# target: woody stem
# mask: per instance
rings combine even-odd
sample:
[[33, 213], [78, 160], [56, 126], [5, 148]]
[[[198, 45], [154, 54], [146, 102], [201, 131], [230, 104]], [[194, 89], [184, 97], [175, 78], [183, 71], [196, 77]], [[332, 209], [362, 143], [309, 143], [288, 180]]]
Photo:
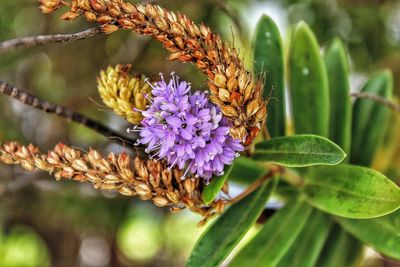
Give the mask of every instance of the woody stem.
[[266, 174], [260, 178], [255, 181], [249, 186], [240, 194], [229, 201], [229, 204], [233, 204], [241, 200], [252, 193], [262, 185], [264, 184], [264, 182], [278, 174], [283, 172], [285, 170], [281, 167], [279, 166], [275, 166], [277, 167], [271, 170]]
[[115, 137], [120, 140], [126, 141], [132, 143], [133, 143], [137, 140], [124, 136], [110, 128], [95, 121], [83, 115], [63, 106], [54, 104], [44, 100], [40, 99], [35, 96], [8, 83], [0, 80], [0, 93], [7, 95], [15, 99], [24, 104], [43, 111], [47, 113], [55, 114], [70, 121], [74, 121], [87, 127], [106, 137]]
[[88, 38], [96, 35], [102, 32], [100, 27], [94, 27], [80, 32], [69, 34], [42, 35], [27, 37], [8, 40], [0, 42], [0, 54], [19, 48], [24, 47], [29, 47], [48, 44], [53, 43], [58, 43], [71, 42]]

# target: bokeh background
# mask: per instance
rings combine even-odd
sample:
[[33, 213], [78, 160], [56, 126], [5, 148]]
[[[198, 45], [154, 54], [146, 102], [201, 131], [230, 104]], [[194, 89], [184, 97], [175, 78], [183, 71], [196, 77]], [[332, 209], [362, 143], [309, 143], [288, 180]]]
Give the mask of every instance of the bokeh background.
[[[115, 266], [183, 266], [195, 241], [204, 229], [195, 227], [200, 218], [187, 212], [171, 215], [167, 209], [156, 208], [153, 204], [120, 196], [111, 192], [97, 192], [88, 185], [65, 181], [56, 183], [50, 176], [41, 172], [28, 173], [17, 167], [0, 165], [0, 267], [49, 266], [67, 267], [74, 266], [96, 267]], [[357, 90], [368, 75], [379, 69], [390, 68], [394, 73], [396, 95], [400, 94], [400, 1], [390, 0], [262, 0], [199, 0], [195, 1], [177, 0], [159, 1], [157, 3], [171, 10], [178, 10], [198, 22], [204, 22], [238, 48], [246, 63], [251, 69], [251, 37], [256, 23], [262, 13], [266, 13], [276, 21], [287, 44], [292, 26], [302, 20], [306, 21], [314, 31], [322, 47], [334, 37], [340, 37], [346, 44], [351, 57], [352, 89]], [[155, 80], [159, 72], [168, 73], [173, 71], [200, 89], [206, 89], [205, 78], [189, 64], [173, 63], [165, 60], [167, 54], [160, 44], [147, 38], [124, 31], [118, 31], [109, 36], [100, 35], [81, 41], [65, 44], [53, 44], [42, 47], [20, 49], [0, 55], [0, 79], [27, 90], [37, 96], [51, 102], [64, 105], [123, 132], [128, 126], [126, 122], [113, 114], [102, 105], [96, 89], [96, 77], [101, 69], [120, 63], [131, 63], [135, 72], [143, 73]], [[125, 148], [82, 126], [25, 106], [6, 96], [0, 95], [0, 141], [15, 140], [37, 144], [44, 152], [60, 141], [87, 150], [90, 146], [105, 151], [121, 152]], [[78, 32], [92, 26], [84, 20], [68, 22], [59, 20], [60, 12], [46, 16], [39, 11], [37, 0], [0, 0], [0, 41], [31, 35]], [[400, 176], [400, 144], [386, 144], [385, 149], [390, 149], [394, 159], [399, 158], [395, 165], [387, 166], [385, 159], [378, 159], [374, 165], [394, 177]], [[366, 266], [390, 266], [372, 253], [362, 264]]]

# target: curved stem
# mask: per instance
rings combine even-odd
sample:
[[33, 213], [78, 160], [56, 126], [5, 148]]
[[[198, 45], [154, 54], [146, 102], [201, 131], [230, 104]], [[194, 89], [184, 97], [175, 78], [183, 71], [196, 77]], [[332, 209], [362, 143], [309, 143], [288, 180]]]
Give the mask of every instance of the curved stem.
[[225, 0], [211, 0], [212, 4], [213, 3], [220, 8], [222, 12], [223, 12], [231, 19], [237, 30], [239, 37], [240, 40], [243, 46], [247, 47], [248, 43], [249, 43], [247, 34], [241, 20], [239, 13], [228, 5]]
[[0, 54], [19, 48], [25, 47], [29, 47], [48, 44], [53, 43], [58, 43], [71, 42], [79, 40], [88, 38], [96, 35], [102, 32], [99, 27], [94, 27], [77, 33], [67, 34], [43, 35], [41, 35], [7, 40], [0, 43]]
[[115, 137], [121, 141], [125, 141], [129, 142], [133, 144], [136, 139], [129, 138], [120, 134], [112, 129], [93, 120], [81, 114], [74, 111], [63, 106], [54, 104], [38, 98], [31, 94], [23, 90], [19, 89], [12, 85], [6, 82], [0, 80], [0, 92], [13, 98], [24, 104], [43, 111], [47, 113], [55, 114], [68, 120], [76, 122], [85, 126], [103, 135], [108, 138]]
[[400, 105], [399, 105], [393, 101], [390, 100], [375, 94], [367, 93], [351, 93], [351, 96], [357, 98], [363, 98], [372, 100], [389, 108], [395, 111], [400, 113]]
[[279, 166], [275, 166], [276, 168], [271, 169], [268, 173], [263, 176], [255, 181], [249, 186], [240, 194], [229, 201], [229, 204], [233, 204], [241, 200], [253, 192], [257, 189], [262, 185], [264, 184], [264, 182], [278, 174], [284, 172], [284, 168], [283, 168]]

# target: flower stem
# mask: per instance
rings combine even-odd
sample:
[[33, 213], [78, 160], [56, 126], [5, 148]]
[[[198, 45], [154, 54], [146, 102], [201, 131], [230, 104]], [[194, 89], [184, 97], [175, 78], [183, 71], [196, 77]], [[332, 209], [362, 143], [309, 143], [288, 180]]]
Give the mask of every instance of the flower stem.
[[264, 184], [264, 182], [278, 174], [283, 173], [285, 169], [279, 166], [274, 166], [269, 172], [260, 178], [255, 181], [240, 194], [229, 201], [228, 204], [233, 204], [241, 200], [253, 192], [257, 189], [262, 185]]

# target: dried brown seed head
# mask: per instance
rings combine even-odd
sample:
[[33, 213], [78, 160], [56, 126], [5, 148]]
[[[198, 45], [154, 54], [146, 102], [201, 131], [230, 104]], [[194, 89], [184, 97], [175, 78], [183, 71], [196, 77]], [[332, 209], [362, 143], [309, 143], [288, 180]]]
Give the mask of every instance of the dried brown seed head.
[[[165, 48], [172, 52], [167, 59], [174, 60], [179, 60], [183, 62], [191, 62], [208, 76], [211, 93], [214, 97], [209, 99], [223, 110], [225, 115], [236, 125], [242, 125], [230, 131], [233, 136], [243, 140], [250, 135], [251, 129], [262, 124], [265, 117], [258, 112], [265, 104], [262, 100], [262, 91], [261, 81], [254, 78], [252, 74], [246, 70], [235, 49], [223, 42], [219, 35], [212, 33], [208, 27], [203, 24], [197, 25], [185, 16], [178, 13], [171, 12], [156, 5], [131, 4], [121, 0], [89, 0], [90, 8], [87, 1], [72, 0], [69, 13], [65, 15], [65, 19], [73, 19], [81, 14], [85, 15], [90, 21], [94, 20], [103, 25], [103, 31], [110, 33], [121, 27], [132, 30], [138, 33], [150, 36], [163, 43]], [[57, 2], [50, 0], [41, 0], [43, 12], [51, 12], [57, 6]], [[65, 1], [59, 3], [66, 5]]]

